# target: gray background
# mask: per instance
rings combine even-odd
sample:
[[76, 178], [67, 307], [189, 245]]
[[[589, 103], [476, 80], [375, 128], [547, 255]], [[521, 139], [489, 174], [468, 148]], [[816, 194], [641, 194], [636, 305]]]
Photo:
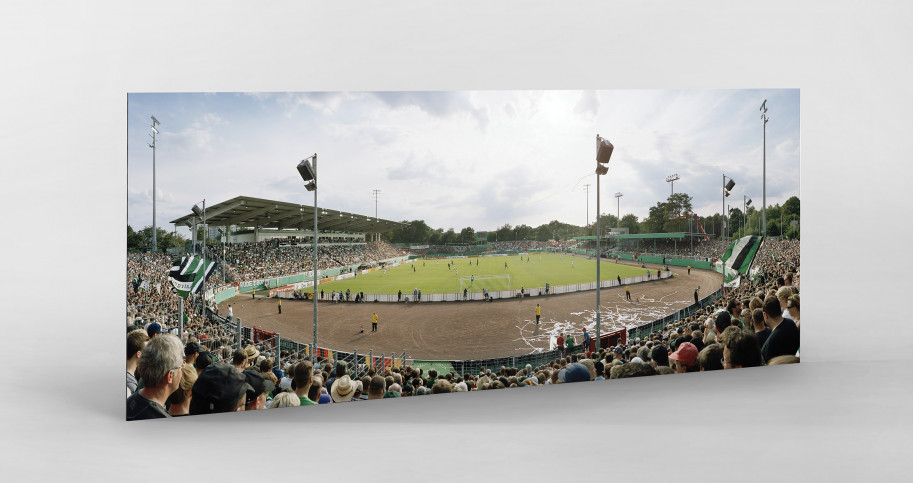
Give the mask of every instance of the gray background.
[[[902, 2], [613, 2], [465, 1], [461, 2], [401, 1], [354, 5], [349, 2], [272, 2], [242, 11], [245, 2], [158, 2], [4, 3], [0, 6], [0, 191], [6, 216], [0, 241], [5, 258], [0, 283], [5, 369], [2, 376], [0, 466], [15, 480], [191, 479], [273, 480], [282, 476], [385, 480], [561, 480], [623, 477], [685, 480], [735, 478], [746, 481], [795, 480], [804, 476], [836, 480], [902, 480], [908, 468], [911, 323], [907, 319], [908, 181], [911, 52], [910, 5]], [[439, 397], [320, 408], [127, 424], [123, 420], [123, 299], [126, 204], [126, 96], [127, 92], [530, 89], [695, 88], [800, 88], [802, 113], [803, 295], [807, 316], [800, 366]]]

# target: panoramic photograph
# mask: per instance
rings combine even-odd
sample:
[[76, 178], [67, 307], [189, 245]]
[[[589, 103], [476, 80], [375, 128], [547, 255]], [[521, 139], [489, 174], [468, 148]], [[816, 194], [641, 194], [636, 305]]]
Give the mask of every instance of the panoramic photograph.
[[544, 387], [579, 382], [610, 384], [615, 379], [793, 364], [800, 362], [800, 134], [799, 89], [742, 89], [734, 90], [626, 90], [127, 93], [127, 251], [126, 256], [127, 420], [134, 420], [505, 389], [515, 393], [562, 390]]

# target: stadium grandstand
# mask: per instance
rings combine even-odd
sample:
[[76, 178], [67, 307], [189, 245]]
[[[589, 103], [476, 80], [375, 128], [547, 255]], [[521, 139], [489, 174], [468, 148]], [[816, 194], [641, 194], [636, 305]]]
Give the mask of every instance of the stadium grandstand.
[[[627, 260], [657, 259], [695, 260], [718, 261], [716, 270], [730, 270], [735, 278], [712, 293], [685, 308], [646, 324], [603, 334], [599, 342], [560, 338], [559, 345], [548, 351], [483, 360], [415, 361], [405, 353], [376, 356], [297, 343], [258, 328], [244, 326], [242, 321], [218, 310], [222, 293], [239, 294], [244, 283], [270, 278], [274, 287], [282, 279], [304, 278], [311, 271], [313, 210], [301, 205], [240, 197], [207, 208], [207, 223], [225, 228], [223, 242], [208, 246], [206, 256], [218, 259], [225, 271], [217, 270], [203, 311], [200, 295], [192, 294], [185, 301], [171, 290], [168, 277], [174, 261], [164, 254], [128, 254], [127, 269], [128, 396], [147, 385], [140, 375], [162, 379], [151, 367], [155, 359], [142, 348], [159, 335], [178, 338], [183, 353], [175, 355], [197, 370], [183, 370], [167, 401], [158, 401], [161, 410], [138, 414], [128, 398], [128, 419], [223, 411], [269, 408], [522, 387], [790, 363], [799, 361], [799, 241], [756, 238], [683, 244], [676, 238], [635, 237], [609, 250]], [[321, 208], [318, 218], [318, 270], [337, 273], [416, 255], [378, 240], [378, 234], [397, 228], [398, 223]], [[491, 243], [485, 250], [577, 250], [580, 240], [556, 243], [523, 240]], [[210, 401], [209, 410], [191, 409], [183, 402], [191, 395]], [[233, 370], [249, 381], [236, 393], [226, 389], [239, 380]], [[202, 222], [193, 214], [172, 221], [176, 225]], [[216, 405], [229, 392], [238, 404]], [[198, 388], [194, 380], [207, 380], [206, 388]], [[157, 343], [149, 352], [165, 350]], [[192, 253], [203, 255], [196, 243]]]

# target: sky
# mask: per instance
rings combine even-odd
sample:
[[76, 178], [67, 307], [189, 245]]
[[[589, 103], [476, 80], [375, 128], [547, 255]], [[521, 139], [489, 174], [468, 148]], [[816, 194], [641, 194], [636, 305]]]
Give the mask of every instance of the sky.
[[[604, 136], [615, 146], [607, 175], [601, 177], [601, 212], [608, 214], [633, 214], [643, 221], [657, 202], [666, 200], [672, 189], [692, 195], [695, 214], [706, 217], [723, 211], [723, 175], [737, 183], [727, 201], [741, 209], [744, 194], [761, 208], [764, 134], [759, 107], [767, 99], [766, 160], [766, 199], [768, 207], [799, 195], [799, 89], [744, 90], [452, 91], [257, 93], [128, 93], [128, 224], [137, 230], [152, 224], [153, 157], [150, 116], [158, 118], [155, 155], [156, 224], [170, 232], [175, 227], [167, 222], [190, 213], [190, 208], [205, 199], [208, 206], [242, 195], [312, 206], [313, 194], [306, 191], [295, 167], [304, 158], [317, 153], [318, 206], [372, 216], [398, 221], [422, 219], [432, 228], [492, 231], [505, 224], [537, 226], [555, 220], [581, 226], [596, 219], [596, 134]], [[674, 173], [681, 178], [671, 185], [665, 180]], [[372, 190], [380, 190], [376, 207]]]

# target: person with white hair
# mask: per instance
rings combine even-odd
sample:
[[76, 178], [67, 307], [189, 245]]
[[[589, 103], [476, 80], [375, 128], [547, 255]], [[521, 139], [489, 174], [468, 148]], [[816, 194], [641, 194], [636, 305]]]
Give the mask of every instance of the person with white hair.
[[184, 367], [183, 346], [178, 338], [169, 334], [164, 334], [156, 337], [149, 341], [142, 350], [136, 372], [144, 383], [144, 387], [136, 392], [127, 399], [127, 410], [126, 417], [128, 421], [172, 417], [164, 408], [168, 398], [181, 384], [181, 375], [179, 371]]

